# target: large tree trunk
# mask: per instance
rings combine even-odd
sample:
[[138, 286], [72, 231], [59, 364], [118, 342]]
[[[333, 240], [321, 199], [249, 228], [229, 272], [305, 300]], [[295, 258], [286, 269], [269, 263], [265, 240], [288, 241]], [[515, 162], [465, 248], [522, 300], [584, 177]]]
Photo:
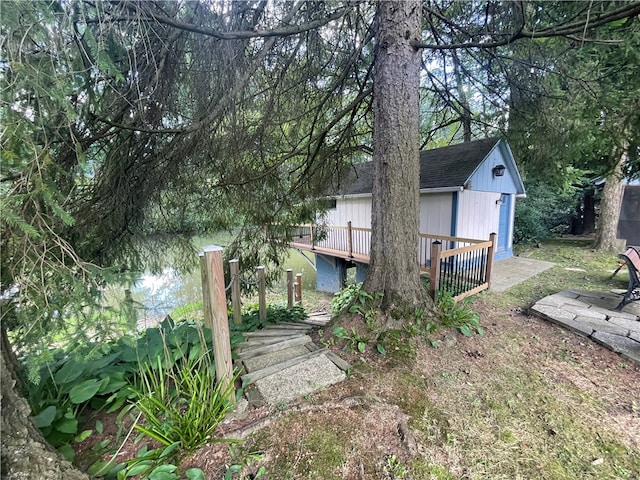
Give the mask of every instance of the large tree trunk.
[[25, 399], [18, 394], [16, 387], [16, 382], [12, 374], [12, 361], [10, 349], [3, 334], [3, 338], [0, 357], [1, 389], [1, 473], [2, 479], [11, 480], [38, 480], [42, 479], [61, 480], [88, 480], [89, 477], [78, 470], [46, 443], [40, 432], [30, 419], [31, 410]]
[[598, 225], [594, 247], [598, 251], [614, 251], [618, 248], [616, 244], [617, 234], [617, 228], [624, 189], [622, 180], [624, 176], [623, 170], [627, 160], [626, 145], [621, 152], [617, 153], [618, 159], [614, 169], [611, 174], [607, 177], [602, 196], [600, 206], [600, 211]]
[[378, 0], [376, 14], [376, 50], [374, 80], [374, 116], [373, 153], [374, 173], [372, 198], [372, 239], [370, 255], [370, 267], [364, 287], [369, 293], [384, 293], [382, 308], [385, 312], [405, 312], [427, 301], [427, 294], [421, 283], [418, 259], [419, 209], [419, 110], [420, 52], [411, 46], [410, 41], [420, 38], [421, 6], [420, 0], [392, 1]]

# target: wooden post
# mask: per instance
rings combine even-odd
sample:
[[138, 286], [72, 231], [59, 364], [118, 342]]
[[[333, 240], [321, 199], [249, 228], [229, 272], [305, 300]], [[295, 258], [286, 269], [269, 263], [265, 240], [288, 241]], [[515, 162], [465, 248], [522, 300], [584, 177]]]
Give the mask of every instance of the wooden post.
[[495, 254], [496, 247], [497, 233], [490, 233], [490, 240], [492, 243], [488, 250], [487, 261], [486, 277], [486, 281], [490, 290], [491, 287], [491, 282], [492, 272]]
[[266, 294], [265, 271], [265, 267], [263, 266], [256, 267], [259, 299], [259, 320], [266, 320]]
[[239, 270], [239, 259], [233, 259], [229, 261], [232, 286], [231, 289], [233, 318], [234, 324], [239, 325], [242, 323], [241, 308], [241, 290]]
[[302, 273], [298, 273], [297, 275], [296, 273], [295, 294], [295, 301], [301, 303], [302, 301]]
[[348, 220], [347, 225], [347, 235], [348, 253], [349, 257], [352, 257], [353, 248], [352, 245], [353, 245], [352, 240], [352, 222]]
[[315, 243], [314, 236], [314, 227], [312, 222], [309, 226], [310, 230], [310, 240], [311, 250], [314, 250], [314, 241]]
[[294, 294], [293, 269], [287, 269], [287, 278], [286, 282], [287, 288], [287, 304], [289, 310], [293, 307], [294, 298]]
[[441, 241], [434, 241], [431, 246], [430, 269], [430, 288], [429, 293], [431, 298], [435, 300], [436, 292], [439, 288], [440, 272], [441, 250]]
[[[203, 297], [204, 317], [205, 325], [212, 330], [214, 356], [217, 382], [222, 384], [225, 388], [229, 386], [233, 380], [233, 372], [226, 298], [222, 256], [223, 248], [216, 246], [207, 246], [200, 255]], [[232, 388], [229, 400], [235, 406], [235, 392]]]

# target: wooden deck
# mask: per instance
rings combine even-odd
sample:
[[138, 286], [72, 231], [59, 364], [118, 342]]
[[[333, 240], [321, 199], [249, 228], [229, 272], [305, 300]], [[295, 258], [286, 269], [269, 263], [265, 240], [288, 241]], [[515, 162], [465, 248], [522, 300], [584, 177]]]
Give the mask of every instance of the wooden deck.
[[[495, 235], [488, 240], [482, 240], [425, 233], [419, 233], [419, 260], [421, 271], [430, 274], [432, 297], [438, 289], [450, 291], [457, 300], [487, 289], [490, 285], [494, 251]], [[353, 262], [368, 264], [371, 240], [371, 229], [351, 226], [350, 221], [347, 226], [328, 226], [306, 225], [298, 226], [290, 246], [296, 249], [330, 256]]]

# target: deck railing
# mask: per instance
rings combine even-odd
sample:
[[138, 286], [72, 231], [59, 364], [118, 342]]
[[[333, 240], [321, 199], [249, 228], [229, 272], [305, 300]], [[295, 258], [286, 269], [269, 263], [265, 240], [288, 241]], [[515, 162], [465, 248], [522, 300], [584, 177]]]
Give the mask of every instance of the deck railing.
[[[482, 240], [423, 233], [419, 233], [419, 259], [421, 271], [429, 273], [430, 281], [430, 293], [433, 298], [437, 290], [448, 290], [457, 300], [489, 288], [494, 254], [495, 234], [492, 234], [489, 240]], [[296, 226], [291, 247], [304, 250], [368, 264], [371, 240], [371, 228], [353, 227], [349, 221], [347, 226], [305, 225]]]

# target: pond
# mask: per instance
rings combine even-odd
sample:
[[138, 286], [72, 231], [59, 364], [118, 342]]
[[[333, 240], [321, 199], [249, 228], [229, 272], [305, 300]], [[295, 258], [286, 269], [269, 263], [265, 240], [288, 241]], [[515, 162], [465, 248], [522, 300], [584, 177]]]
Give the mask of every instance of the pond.
[[[108, 303], [115, 306], [122, 304], [128, 294], [139, 320], [139, 327], [155, 322], [170, 313], [178, 307], [197, 303], [202, 301], [202, 287], [200, 270], [196, 269], [187, 275], [183, 275], [171, 268], [165, 268], [162, 273], [157, 275], [149, 274], [142, 275], [129, 293], [122, 287], [111, 286], [106, 293]], [[291, 249], [289, 255], [282, 268], [282, 273], [279, 280], [268, 288], [271, 293], [282, 292], [282, 297], [286, 300], [286, 269], [292, 269], [294, 274], [302, 273], [303, 291], [315, 291], [316, 285], [316, 272], [307, 258], [314, 260], [310, 254], [306, 259], [303, 254], [296, 250]], [[215, 244], [214, 241], [200, 241], [195, 244], [200, 250], [202, 246]]]

